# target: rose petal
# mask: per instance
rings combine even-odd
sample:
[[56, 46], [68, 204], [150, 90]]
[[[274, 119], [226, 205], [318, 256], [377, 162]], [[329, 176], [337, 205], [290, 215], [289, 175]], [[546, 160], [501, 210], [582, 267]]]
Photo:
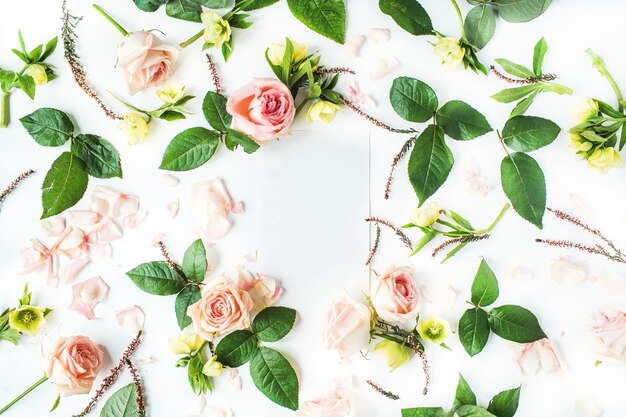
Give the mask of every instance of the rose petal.
[[543, 369], [547, 373], [561, 372], [564, 368], [564, 363], [561, 357], [558, 349], [554, 343], [548, 339], [540, 339], [542, 340], [530, 343], [512, 345], [512, 348], [518, 350], [516, 360], [520, 369], [524, 374], [533, 375], [537, 373], [539, 369]]
[[567, 257], [561, 257], [561, 258], [553, 260], [550, 266], [550, 275], [553, 281], [566, 287], [572, 287], [580, 285], [585, 280], [587, 273], [587, 262], [585, 261], [576, 262], [571, 260]]
[[244, 259], [249, 262], [254, 263], [258, 262], [257, 261], [258, 254], [256, 250], [254, 250], [244, 255]]
[[229, 206], [229, 209], [230, 213], [237, 214], [242, 214], [246, 211], [245, 210], [243, 202], [239, 201], [235, 202], [231, 202]]
[[126, 216], [122, 219], [122, 223], [123, 227], [129, 228], [133, 228], [139, 225], [146, 218], [147, 214], [146, 210], [141, 209], [136, 212], [132, 214]]
[[231, 226], [231, 224], [226, 217], [214, 217], [208, 220], [206, 228], [206, 236], [210, 239], [214, 240], [222, 238], [227, 233]]
[[170, 202], [166, 205], [166, 209], [172, 218], [176, 217], [177, 214], [179, 210], [179, 200], [177, 199]]
[[376, 80], [382, 77], [390, 72], [400, 65], [399, 61], [393, 56], [385, 56], [387, 57], [377, 59], [372, 66], [369, 71], [369, 75], [371, 80]]
[[365, 40], [365, 36], [361, 35], [358, 35], [347, 40], [344, 46], [344, 52], [347, 57], [352, 58], [357, 58], [360, 54], [360, 50]]
[[209, 217], [226, 216], [230, 210], [231, 198], [221, 179], [216, 178], [205, 181], [192, 184], [192, 205], [198, 214]]
[[95, 276], [80, 283], [74, 284], [72, 287], [73, 298], [69, 309], [74, 310], [81, 314], [89, 320], [96, 318], [93, 312], [96, 305], [105, 298], [109, 291], [109, 287], [100, 276]]
[[370, 28], [367, 35], [369, 40], [377, 44], [383, 44], [389, 41], [390, 37], [390, 30], [386, 28]]
[[42, 226], [46, 235], [46, 236], [55, 237], [60, 235], [65, 230], [66, 226], [66, 222], [64, 218], [60, 216], [55, 216], [42, 220]]
[[480, 197], [484, 197], [491, 191], [492, 187], [488, 181], [486, 176], [482, 175], [479, 168], [475, 165], [471, 163], [467, 163], [464, 167], [465, 180], [467, 187], [468, 192], [473, 195]]
[[62, 283], [67, 284], [74, 280], [74, 279], [82, 270], [89, 262], [89, 258], [85, 257], [81, 257], [83, 258], [78, 258], [69, 263], [60, 265], [58, 268], [58, 272], [54, 278], [61, 281]]
[[178, 178], [173, 175], [169, 174], [163, 174], [161, 178], [162, 180], [162, 185], [170, 187], [174, 187], [178, 185], [180, 181]]
[[133, 335], [139, 334], [139, 331], [143, 330], [145, 321], [145, 314], [141, 308], [137, 305], [135, 305], [125, 309], [116, 311], [116, 318], [117, 322], [124, 330]]
[[349, 101], [357, 106], [376, 107], [375, 101], [368, 95], [362, 93], [357, 83], [353, 80], [347, 80], [344, 84], [346, 91], [346, 97]]
[[237, 390], [241, 390], [242, 388], [242, 380], [238, 373], [237, 369], [232, 368], [228, 368], [227, 370], [228, 376], [229, 381], [232, 387]]
[[602, 288], [608, 293], [612, 295], [616, 295], [623, 294], [626, 290], [626, 278], [622, 275], [614, 271], [607, 271], [603, 269], [591, 275], [589, 280], [594, 283], [598, 284]]
[[528, 281], [534, 277], [533, 271], [529, 268], [523, 265], [518, 265], [510, 270], [509, 274], [512, 279], [518, 281]]
[[85, 227], [90, 227], [94, 226], [101, 221], [103, 215], [98, 212], [89, 210], [72, 210], [68, 212], [70, 220], [74, 224], [78, 226]]

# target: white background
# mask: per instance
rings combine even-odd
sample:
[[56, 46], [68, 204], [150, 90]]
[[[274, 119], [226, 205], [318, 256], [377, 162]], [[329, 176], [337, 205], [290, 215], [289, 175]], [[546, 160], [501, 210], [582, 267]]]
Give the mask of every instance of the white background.
[[[483, 353], [470, 360], [455, 336], [449, 342], [452, 352], [428, 345], [434, 382], [427, 398], [420, 396], [423, 379], [417, 360], [390, 375], [379, 358], [368, 361], [356, 355], [349, 364], [340, 364], [334, 354], [325, 351], [320, 340], [326, 306], [343, 286], [356, 298], [367, 288], [368, 227], [363, 220], [370, 212], [403, 225], [417, 200], [405, 176], [406, 160], [399, 168], [390, 201], [382, 198], [390, 161], [407, 138], [377, 130], [346, 109], [330, 126], [296, 123], [293, 137], [275, 143], [251, 156], [222, 149], [205, 167], [178, 175], [182, 183], [174, 189], [161, 186], [160, 156], [172, 136], [187, 127], [206, 125], [200, 110], [202, 95], [212, 86], [199, 43], [182, 52], [173, 80], [183, 82], [197, 98], [190, 103], [195, 115], [183, 122], [154, 122], [148, 141], [130, 148], [121, 132], [73, 83], [60, 47], [50, 60], [61, 77], [38, 91], [34, 104], [20, 91], [12, 95], [12, 124], [0, 133], [0, 185], [27, 168], [38, 170], [6, 202], [0, 214], [0, 306], [13, 305], [28, 279], [36, 302], [56, 309], [45, 332], [51, 335], [87, 334], [107, 349], [112, 364], [131, 339], [115, 324], [114, 311], [137, 303], [147, 313], [145, 340], [136, 357], [154, 357], [156, 362], [142, 367], [152, 417], [181, 417], [192, 413], [195, 403], [183, 370], [174, 369], [175, 358], [168, 351], [167, 338], [177, 335], [172, 298], [161, 298], [140, 292], [123, 273], [140, 263], [160, 258], [150, 241], [162, 232], [174, 257], [179, 260], [202, 220], [190, 208], [190, 184], [218, 176], [224, 179], [234, 199], [245, 201], [246, 214], [234, 217], [235, 228], [211, 251], [216, 274], [239, 265], [280, 279], [288, 291], [279, 304], [297, 308], [301, 316], [294, 332], [277, 346], [295, 362], [301, 376], [301, 401], [326, 392], [334, 376], [353, 374], [357, 412], [362, 416], [399, 415], [399, 408], [411, 406], [450, 406], [459, 372], [463, 372], [483, 404], [502, 389], [523, 385], [519, 416], [572, 416], [576, 397], [591, 394], [610, 417], [624, 414], [624, 365], [607, 363], [596, 368], [587, 331], [588, 319], [598, 308], [625, 304], [624, 294], [610, 294], [590, 281], [570, 290], [557, 285], [548, 277], [550, 260], [569, 253], [533, 244], [535, 236], [588, 238], [546, 215], [544, 231], [539, 231], [510, 210], [490, 240], [472, 245], [442, 266], [426, 252], [409, 260], [407, 250], [387, 231], [373, 267], [381, 270], [389, 264], [415, 263], [417, 281], [441, 287], [454, 286], [461, 295], [452, 309], [425, 304], [424, 311], [448, 318], [454, 325], [465, 308], [470, 285], [481, 256], [487, 259], [501, 281], [500, 303], [519, 303], [537, 313], [543, 328], [560, 348], [569, 369], [560, 375], [523, 376], [517, 369], [508, 343], [492, 337]], [[115, 242], [113, 260], [93, 262], [77, 277], [77, 282], [100, 274], [111, 288], [108, 298], [96, 308], [97, 320], [89, 321], [66, 309], [71, 297], [71, 287], [48, 288], [41, 273], [20, 277], [19, 250], [35, 237], [47, 243], [40, 225], [40, 183], [60, 149], [39, 147], [24, 131], [17, 118], [46, 105], [70, 113], [83, 133], [96, 133], [112, 141], [122, 154], [125, 180], [91, 181], [89, 191], [98, 183], [138, 196], [150, 215], [138, 229], [126, 231], [122, 240]], [[271, 75], [262, 55], [267, 45], [288, 36], [322, 51], [324, 65], [350, 65], [360, 73], [353, 78], [380, 104], [373, 112], [397, 127], [410, 125], [394, 115], [386, 98], [393, 78], [404, 74], [423, 80], [436, 89], [441, 104], [451, 99], [463, 99], [485, 114], [494, 128], [501, 128], [511, 109], [488, 98], [506, 85], [494, 77], [477, 76], [467, 71], [442, 72], [425, 38], [416, 38], [401, 30], [371, 2], [348, 1], [348, 38], [365, 33], [369, 27], [391, 27], [392, 41], [382, 46], [367, 41], [356, 61], [345, 57], [343, 48], [306, 29], [290, 15], [285, 0], [253, 15], [254, 27], [235, 33], [235, 51], [228, 64], [219, 63], [227, 93], [249, 81], [250, 77]], [[560, 75], [560, 82], [574, 89], [576, 96], [541, 95], [528, 113], [553, 119], [567, 131], [579, 98], [591, 95], [613, 103], [612, 90], [591, 66], [583, 51], [590, 46], [604, 56], [611, 71], [625, 88], [623, 48], [625, 3], [620, 1], [555, 0], [545, 15], [525, 25], [499, 21], [496, 36], [479, 56], [486, 66], [499, 56], [530, 65], [534, 43], [544, 35], [550, 47], [543, 69]], [[564, 132], [553, 145], [533, 154], [547, 174], [548, 205], [570, 211], [606, 231], [617, 243], [626, 246], [626, 197], [623, 192], [624, 170], [601, 174], [587, 169], [569, 150]], [[433, 197], [444, 207], [459, 211], [477, 225], [489, 224], [506, 200], [499, 186], [499, 164], [504, 154], [493, 133], [466, 144], [448, 140], [457, 161], [446, 185]], [[104, 90], [125, 94], [123, 79], [113, 66], [120, 35], [85, 2], [71, 1], [70, 10], [85, 17], [79, 28], [78, 48], [90, 80], [112, 106], [116, 105]], [[21, 29], [30, 48], [60, 33], [61, 1], [15, 1], [3, 8], [0, 30], [0, 67], [18, 69], [20, 64], [9, 50], [17, 45], [17, 30]], [[0, 344], [0, 403], [4, 403], [42, 375], [43, 363], [37, 348], [26, 336], [18, 349], [7, 343]], [[101, 4], [129, 30], [159, 28], [173, 45], [194, 34], [200, 26], [166, 17], [163, 9], [150, 15], [137, 10], [130, 0], [117, 0]], [[256, 390], [243, 367], [244, 391], [236, 391], [222, 378], [208, 403], [232, 408], [237, 416], [263, 415], [286, 416], [292, 413], [271, 403]], [[47, 384], [4, 415], [9, 417], [45, 415], [57, 394]], [[455, 12], [447, 1], [423, 0], [437, 30], [458, 37]], [[477, 165], [495, 188], [485, 199], [467, 193], [462, 166], [468, 162]], [[366, 73], [376, 58], [394, 54], [403, 65], [387, 76], [371, 82]], [[589, 275], [606, 272], [623, 273], [623, 266], [569, 252], [574, 260], [589, 260]], [[65, 398], [54, 415], [67, 415], [83, 409], [87, 396]], [[363, 381], [370, 378], [402, 396], [401, 401], [393, 402], [375, 394]], [[511, 279], [509, 271], [520, 264], [533, 269], [534, 278], [522, 282]], [[158, 106], [152, 90], [131, 97], [134, 104]], [[170, 220], [164, 204], [178, 197], [182, 205], [178, 217]], [[257, 265], [243, 262], [243, 254], [255, 249], [260, 253]], [[586, 211], [572, 204], [572, 194], [585, 203]], [[471, 7], [461, 1], [464, 15]], [[87, 207], [87, 197], [77, 207]]]

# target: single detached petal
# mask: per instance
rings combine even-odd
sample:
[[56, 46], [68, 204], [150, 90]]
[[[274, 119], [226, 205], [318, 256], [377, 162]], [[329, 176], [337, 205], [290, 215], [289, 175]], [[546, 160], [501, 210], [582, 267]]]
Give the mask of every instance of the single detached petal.
[[145, 219], [147, 215], [147, 210], [140, 209], [132, 214], [126, 216], [122, 219], [122, 223], [123, 227], [130, 228], [134, 228], [140, 224]]
[[552, 260], [550, 267], [550, 275], [553, 281], [566, 287], [572, 287], [580, 285], [585, 280], [587, 273], [587, 261], [573, 261], [566, 257], [562, 257], [558, 259]]
[[481, 174], [480, 170], [475, 164], [471, 163], [466, 163], [464, 167], [465, 181], [467, 188], [468, 192], [472, 195], [479, 197], [484, 197], [492, 190], [492, 185], [488, 181], [487, 177]]
[[387, 56], [382, 58], [377, 59], [371, 67], [369, 71], [369, 75], [371, 80], [376, 80], [384, 76], [399, 66], [400, 62], [393, 56]]
[[162, 185], [169, 187], [174, 187], [178, 185], [180, 181], [178, 178], [173, 175], [169, 174], [163, 174], [161, 178], [162, 182]]
[[256, 263], [257, 262], [258, 254], [256, 250], [254, 250], [244, 255], [244, 259], [249, 262], [254, 263]]
[[207, 223], [206, 230], [206, 235], [209, 239], [216, 240], [222, 238], [227, 233], [231, 226], [230, 221], [225, 217], [218, 216], [209, 219]]
[[511, 269], [509, 273], [511, 278], [516, 281], [527, 281], [533, 278], [534, 274], [531, 269], [523, 265], [518, 265]]
[[390, 30], [386, 28], [370, 28], [367, 35], [369, 40], [377, 44], [383, 44], [389, 41], [390, 37]]
[[231, 386], [237, 390], [241, 390], [242, 388], [242, 380], [236, 368], [228, 368], [227, 371], [228, 377], [229, 383], [230, 381]]
[[100, 276], [95, 276], [87, 280], [73, 285], [72, 290], [73, 295], [72, 302], [69, 308], [76, 311], [89, 320], [94, 319], [95, 315], [93, 311], [96, 305], [104, 299], [108, 293], [109, 287]]
[[623, 294], [626, 290], [626, 278], [621, 274], [613, 270], [609, 271], [603, 269], [598, 271], [591, 275], [590, 281], [597, 284], [607, 292], [608, 294], [615, 295]]
[[235, 201], [237, 202], [231, 202], [229, 206], [229, 209], [230, 213], [235, 214], [243, 214], [245, 211], [244, 203], [240, 201]]
[[42, 220], [42, 226], [46, 235], [47, 236], [54, 237], [58, 236], [62, 234], [66, 227], [66, 222], [64, 218], [60, 216], [55, 216]]
[[344, 46], [344, 51], [345, 55], [349, 58], [357, 58], [360, 54], [360, 50], [365, 40], [365, 36], [361, 35], [358, 35], [347, 40]]
[[172, 218], [176, 217], [178, 213], [179, 209], [179, 200], [177, 199], [170, 202], [166, 204], [166, 209]]
[[125, 309], [116, 311], [116, 318], [117, 322], [124, 330], [133, 335], [136, 335], [139, 331], [143, 330], [144, 325], [145, 321], [145, 313], [138, 305], [134, 305]]

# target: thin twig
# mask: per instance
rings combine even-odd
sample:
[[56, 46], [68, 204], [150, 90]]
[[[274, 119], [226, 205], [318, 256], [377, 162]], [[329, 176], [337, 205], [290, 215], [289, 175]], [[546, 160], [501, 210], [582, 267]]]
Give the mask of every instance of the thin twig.
[[350, 68], [346, 67], [331, 67], [329, 68], [322, 68], [315, 71], [316, 74], [320, 76], [332, 75], [333, 74], [352, 74], [353, 76], [357, 72]]
[[357, 114], [365, 119], [374, 125], [378, 127], [393, 133], [404, 133], [402, 134], [414, 133], [417, 131], [413, 129], [400, 129], [394, 128], [371, 116], [366, 113], [353, 103], [344, 97], [340, 95], [340, 99], [345, 106], [349, 108]]
[[521, 78], [517, 79], [509, 77], [503, 74], [496, 69], [494, 65], [491, 65], [490, 68], [493, 73], [500, 79], [512, 84], [535, 84], [539, 82], [549, 82], [558, 79], [557, 75], [552, 73], [542, 74], [544, 75], [533, 77]]
[[379, 224], [377, 222], [376, 226], [376, 230], [374, 243], [371, 249], [370, 254], [366, 262], [366, 266], [369, 266], [374, 257], [377, 252], [379, 246], [380, 240], [381, 229]]
[[447, 247], [454, 244], [459, 243], [465, 243], [474, 242], [490, 238], [491, 234], [482, 234], [484, 235], [479, 235], [465, 236], [448, 239], [435, 248], [431, 256], [434, 257], [440, 252]]
[[400, 396], [397, 395], [390, 391], [385, 390], [376, 384], [371, 380], [366, 380], [367, 384], [371, 387], [377, 392], [383, 396], [392, 400], [399, 400]]
[[384, 225], [394, 231], [399, 238], [409, 249], [413, 249], [413, 245], [411, 241], [402, 231], [402, 230], [397, 227], [387, 220], [377, 217], [369, 217], [365, 219], [368, 222], [373, 222]]
[[0, 203], [1, 203], [5, 200], [7, 196], [15, 190], [20, 183], [21, 182], [29, 176], [34, 173], [34, 170], [30, 169], [28, 170], [23, 172], [18, 176], [7, 186], [1, 194], [0, 192]]
[[109, 108], [106, 105], [88, 83], [84, 69], [80, 61], [80, 57], [76, 50], [76, 41], [78, 37], [75, 31], [77, 24], [81, 21], [82, 17], [77, 17], [70, 14], [66, 7], [66, 1], [64, 0], [62, 5], [63, 15], [62, 22], [63, 22], [61, 34], [64, 48], [64, 56], [70, 67], [74, 80], [83, 91], [91, 98], [97, 102], [101, 109], [105, 112], [106, 116], [114, 120], [122, 120], [121, 116]]
[[215, 92], [220, 95], [223, 95], [223, 89], [219, 75], [219, 70], [218, 72], [217, 66], [211, 55], [207, 53], [206, 56], [207, 61], [211, 75], [214, 86]]
[[391, 184], [393, 180], [393, 176], [396, 168], [399, 163], [413, 146], [417, 139], [417, 135], [407, 140], [401, 149], [399, 153], [394, 156], [392, 163], [391, 168], [386, 184], [384, 198], [389, 200]]

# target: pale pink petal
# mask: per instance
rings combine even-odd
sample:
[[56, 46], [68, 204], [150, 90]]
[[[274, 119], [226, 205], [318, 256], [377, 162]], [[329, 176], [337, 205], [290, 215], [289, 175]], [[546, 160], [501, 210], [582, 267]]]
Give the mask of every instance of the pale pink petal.
[[346, 90], [346, 97], [349, 101], [357, 106], [362, 107], [376, 107], [376, 104], [372, 97], [361, 92], [359, 87], [357, 83], [353, 80], [349, 80], [344, 83], [344, 87]]
[[98, 225], [96, 229], [97, 237], [97, 242], [109, 242], [120, 239], [123, 235], [122, 231], [117, 224], [108, 218], [104, 218]]
[[62, 283], [67, 284], [74, 280], [74, 279], [82, 270], [89, 262], [89, 258], [83, 257], [76, 259], [69, 263], [58, 265], [58, 273], [55, 274], [54, 278], [60, 280]]
[[386, 57], [377, 59], [371, 67], [369, 71], [369, 75], [371, 80], [376, 80], [384, 76], [400, 65], [399, 61], [393, 56], [388, 56]]
[[163, 174], [161, 178], [162, 180], [162, 185], [169, 187], [174, 187], [178, 185], [180, 181], [178, 178], [173, 175], [169, 174]]
[[66, 226], [66, 222], [64, 218], [60, 216], [55, 216], [42, 220], [42, 226], [46, 235], [46, 236], [55, 237], [60, 235], [65, 230]]
[[84, 232], [80, 229], [76, 227], [68, 227], [69, 233], [66, 233], [64, 237], [58, 240], [53, 247], [53, 250], [57, 250], [61, 252], [66, 256], [71, 259], [75, 258], [81, 255], [83, 251], [83, 246], [86, 240], [86, 236]]
[[68, 212], [69, 218], [73, 224], [78, 226], [85, 227], [90, 227], [94, 226], [101, 221], [103, 215], [98, 212], [89, 210], [72, 210]]
[[156, 360], [155, 358], [151, 356], [146, 356], [148, 357], [141, 357], [136, 360], [136, 363], [139, 365], [145, 365], [154, 363]]
[[19, 274], [26, 274], [37, 270], [43, 267], [48, 263], [48, 259], [51, 255], [49, 249], [38, 240], [34, 239], [31, 242], [31, 246], [20, 250], [20, 256], [22, 264], [22, 268]]
[[390, 30], [386, 28], [372, 28], [368, 30], [368, 39], [373, 42], [377, 44], [383, 44], [389, 41], [390, 37]]
[[192, 205], [198, 214], [209, 217], [226, 216], [230, 210], [231, 198], [221, 179], [216, 178], [205, 181], [192, 184]]
[[123, 227], [129, 228], [133, 228], [137, 226], [144, 220], [147, 215], [147, 211], [141, 209], [136, 212], [127, 216], [122, 219], [122, 223]]
[[573, 193], [569, 193], [568, 196], [569, 199], [572, 204], [572, 206], [576, 208], [583, 216], [584, 217], [588, 218], [592, 218], [593, 216], [592, 210], [588, 207], [588, 205], [577, 196]]
[[480, 170], [477, 166], [472, 163], [466, 163], [464, 166], [465, 181], [467, 188], [468, 192], [472, 195], [480, 197], [484, 197], [492, 190], [492, 185], [488, 181], [487, 177], [481, 174]]
[[284, 292], [284, 288], [274, 279], [257, 273], [256, 276], [253, 287], [248, 290], [248, 293], [252, 299], [254, 304], [253, 312], [258, 312], [269, 306], [273, 305]]
[[237, 214], [242, 214], [246, 211], [245, 210], [243, 202], [239, 201], [235, 201], [237, 202], [231, 202], [229, 205], [229, 209], [230, 213]]
[[525, 374], [534, 375], [541, 369], [549, 373], [559, 372], [565, 369], [565, 366], [558, 349], [554, 343], [548, 339], [542, 339], [533, 343], [518, 344], [514, 345], [514, 349], [517, 349], [516, 361], [521, 371]]
[[232, 368], [228, 368], [227, 370], [228, 376], [229, 381], [233, 387], [234, 388], [238, 390], [242, 390], [242, 380], [238, 373], [237, 369]]
[[109, 214], [110, 206], [110, 205], [107, 200], [100, 198], [93, 198], [92, 201], [89, 206], [90, 210], [99, 213], [104, 216]]
[[257, 262], [258, 254], [256, 250], [254, 250], [244, 255], [244, 259], [249, 262], [254, 263], [256, 263]]
[[100, 276], [95, 276], [80, 283], [74, 284], [72, 287], [73, 298], [69, 309], [75, 310], [89, 320], [96, 318], [93, 312], [96, 305], [100, 303], [105, 298], [109, 291], [109, 287]]
[[98, 243], [94, 244], [90, 244], [88, 247], [88, 252], [91, 259], [98, 260], [107, 259], [111, 258], [112, 254], [112, 248], [111, 244], [107, 243]]
[[128, 195], [122, 195], [117, 201], [114, 207], [113, 215], [123, 217], [131, 215], [136, 213], [140, 210], [139, 207], [140, 205], [138, 196]]
[[141, 308], [137, 304], [128, 308], [122, 310], [116, 311], [116, 318], [117, 322], [123, 329], [131, 334], [136, 335], [139, 331], [143, 330], [144, 325], [145, 321], [145, 314]]
[[528, 281], [534, 277], [533, 271], [529, 268], [523, 265], [518, 265], [510, 270], [510, 277], [514, 280], [522, 282], [523, 281]]
[[587, 261], [581, 261], [577, 262], [571, 260], [567, 257], [560, 257], [562, 258], [552, 260], [550, 267], [550, 275], [553, 281], [566, 287], [574, 287], [579, 285], [586, 279], [587, 271]]
[[357, 58], [360, 54], [360, 50], [365, 40], [365, 36], [361, 35], [358, 35], [347, 40], [344, 46], [344, 52], [348, 58]]
[[226, 217], [213, 217], [208, 220], [206, 228], [206, 234], [208, 238], [214, 240], [222, 238], [226, 234], [232, 225]]
[[177, 199], [175, 200], [170, 202], [166, 205], [166, 209], [172, 218], [176, 217], [177, 214], [179, 210], [179, 200]]
[[609, 294], [614, 295], [618, 295], [623, 294], [626, 290], [626, 278], [621, 274], [613, 270], [609, 271], [603, 269], [591, 275], [589, 280], [594, 283], [598, 284], [602, 288]]

